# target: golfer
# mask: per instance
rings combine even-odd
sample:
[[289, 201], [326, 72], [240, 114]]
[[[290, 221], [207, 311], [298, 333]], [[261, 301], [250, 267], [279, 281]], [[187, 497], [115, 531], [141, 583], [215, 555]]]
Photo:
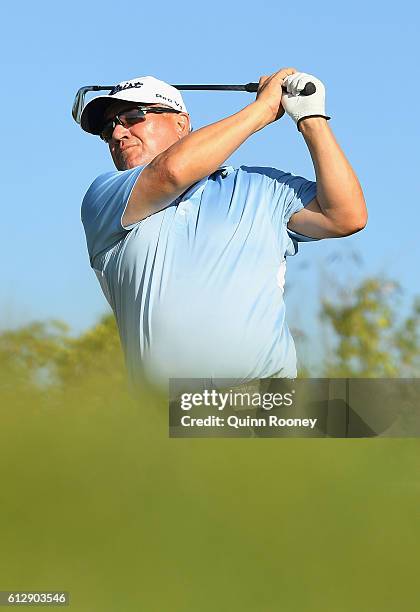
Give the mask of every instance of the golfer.
[[[96, 97], [85, 106], [81, 118], [82, 129], [99, 137], [108, 145], [116, 170], [100, 175], [89, 188], [82, 203], [82, 214], [91, 266], [95, 270], [103, 291], [115, 314], [131, 380], [135, 383], [142, 375], [157, 382], [173, 378], [233, 379], [238, 385], [245, 381], [273, 377], [296, 377], [296, 349], [285, 319], [283, 284], [287, 257], [296, 255], [299, 242], [346, 236], [363, 229], [368, 218], [360, 183], [327, 124], [324, 85], [319, 79], [291, 68], [284, 68], [269, 76], [261, 76], [256, 99], [237, 113], [193, 132], [190, 118], [179, 90], [149, 75], [120, 83], [107, 95]], [[272, 167], [229, 166], [224, 163], [254, 133], [281, 119], [286, 112], [297, 126], [297, 136], [305, 140], [314, 164], [316, 183]], [[315, 84], [317, 92], [307, 96], [299, 95], [309, 81]], [[270, 133], [279, 148], [287, 146], [280, 134]]]

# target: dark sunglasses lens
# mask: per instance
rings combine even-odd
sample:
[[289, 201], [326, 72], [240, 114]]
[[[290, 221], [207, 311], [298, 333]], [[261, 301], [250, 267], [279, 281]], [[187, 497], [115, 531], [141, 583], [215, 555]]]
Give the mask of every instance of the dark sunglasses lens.
[[117, 116], [124, 125], [130, 125], [134, 124], [145, 117], [146, 113], [141, 109], [132, 109], [121, 113]]
[[105, 125], [100, 135], [101, 139], [107, 142], [111, 139], [114, 128], [114, 122], [112, 121]]
[[109, 142], [111, 140], [113, 132], [115, 128], [116, 122], [126, 127], [133, 125], [145, 118], [146, 112], [140, 108], [130, 109], [130, 110], [119, 113], [115, 118], [107, 123], [104, 127], [100, 135], [105, 142]]

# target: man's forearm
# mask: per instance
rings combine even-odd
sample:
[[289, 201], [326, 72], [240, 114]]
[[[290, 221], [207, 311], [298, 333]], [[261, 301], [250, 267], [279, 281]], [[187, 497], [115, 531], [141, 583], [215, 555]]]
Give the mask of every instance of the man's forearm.
[[329, 218], [336, 227], [342, 229], [343, 233], [360, 229], [366, 224], [367, 214], [363, 193], [357, 177], [324, 118], [308, 118], [301, 121], [299, 127], [309, 149], [315, 168], [317, 187], [317, 201], [324, 215]]
[[226, 118], [191, 133], [186, 136], [155, 158], [153, 163], [164, 164], [169, 176], [173, 177], [179, 186], [186, 188], [217, 170], [226, 160], [247, 138], [267, 124], [267, 111], [263, 103], [253, 102], [240, 111]]

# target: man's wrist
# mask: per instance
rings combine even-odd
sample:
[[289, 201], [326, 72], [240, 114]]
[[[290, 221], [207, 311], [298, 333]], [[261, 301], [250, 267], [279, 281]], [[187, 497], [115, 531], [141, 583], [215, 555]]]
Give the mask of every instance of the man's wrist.
[[304, 135], [309, 132], [316, 130], [325, 130], [328, 126], [327, 121], [331, 117], [323, 116], [309, 116], [298, 120], [297, 125], [298, 130]]
[[265, 127], [272, 122], [272, 109], [264, 101], [256, 100], [248, 105], [248, 108], [251, 108], [254, 115], [257, 126], [255, 131], [258, 131]]

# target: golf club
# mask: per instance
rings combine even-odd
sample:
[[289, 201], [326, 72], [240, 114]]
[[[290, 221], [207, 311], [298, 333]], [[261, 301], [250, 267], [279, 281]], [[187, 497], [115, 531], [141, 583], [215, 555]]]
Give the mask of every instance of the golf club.
[[[204, 91], [244, 91], [252, 93], [258, 91], [259, 83], [251, 82], [243, 85], [222, 85], [218, 84], [196, 85], [174, 85], [172, 86], [179, 90]], [[82, 87], [77, 91], [72, 108], [72, 115], [74, 120], [79, 124], [84, 106], [86, 93], [93, 91], [111, 91], [115, 86], [92, 85]], [[309, 81], [299, 95], [305, 96], [312, 95], [316, 90], [315, 84]], [[286, 87], [282, 89], [286, 92]]]

